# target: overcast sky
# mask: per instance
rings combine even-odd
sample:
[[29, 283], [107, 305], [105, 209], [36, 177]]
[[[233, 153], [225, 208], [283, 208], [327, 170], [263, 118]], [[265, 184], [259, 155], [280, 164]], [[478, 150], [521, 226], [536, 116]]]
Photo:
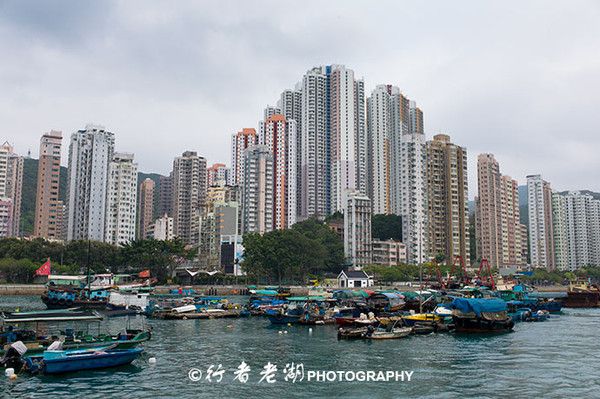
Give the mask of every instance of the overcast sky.
[[440, 132], [449, 134], [453, 142], [468, 148], [471, 198], [476, 192], [476, 154], [493, 152], [503, 171], [525, 185], [526, 175], [539, 173], [558, 190], [585, 189], [600, 190], [600, 1], [409, 1], [313, 1], [56, 1], [0, 1], [0, 139], [13, 143], [17, 153], [38, 158], [40, 136], [51, 129], [63, 131], [63, 166], [66, 162], [70, 134], [90, 123], [102, 125], [116, 134], [116, 151], [133, 152], [142, 172], [168, 174], [175, 156], [192, 149], [212, 163], [230, 163], [230, 136], [244, 127], [256, 127], [266, 105], [274, 105], [282, 90], [293, 87], [313, 65], [344, 64], [365, 80], [367, 96], [377, 84], [395, 84], [423, 110], [427, 139]]

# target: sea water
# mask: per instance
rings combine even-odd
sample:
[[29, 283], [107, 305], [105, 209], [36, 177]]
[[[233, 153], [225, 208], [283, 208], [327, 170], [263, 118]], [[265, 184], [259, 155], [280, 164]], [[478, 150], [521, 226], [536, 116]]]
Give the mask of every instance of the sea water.
[[[435, 334], [380, 341], [338, 340], [336, 326], [273, 326], [267, 318], [257, 317], [234, 319], [192, 320], [144, 320], [139, 316], [128, 320], [122, 317], [106, 319], [102, 327], [116, 332], [129, 322], [133, 328], [144, 323], [152, 328], [152, 339], [144, 345], [145, 355], [132, 364], [112, 369], [78, 372], [63, 375], [35, 376], [20, 374], [16, 381], [0, 376], [0, 392], [7, 397], [156, 398], [176, 397], [185, 398], [376, 398], [533, 397], [599, 397], [600, 385], [598, 381], [600, 309], [566, 309], [543, 322], [515, 324], [514, 332], [494, 335]], [[4, 310], [44, 308], [39, 297], [25, 296], [0, 296], [0, 308]], [[150, 357], [157, 359], [155, 365], [148, 362]]]

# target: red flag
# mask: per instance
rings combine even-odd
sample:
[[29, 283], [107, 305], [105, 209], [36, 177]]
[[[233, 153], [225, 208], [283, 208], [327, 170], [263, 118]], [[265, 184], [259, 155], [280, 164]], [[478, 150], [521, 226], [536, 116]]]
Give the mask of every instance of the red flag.
[[38, 275], [50, 275], [51, 263], [50, 259], [49, 259], [38, 269], [37, 270], [35, 274]]
[[147, 270], [145, 270], [139, 273], [139, 277], [142, 278], [149, 278], [150, 276], [150, 272], [148, 268]]

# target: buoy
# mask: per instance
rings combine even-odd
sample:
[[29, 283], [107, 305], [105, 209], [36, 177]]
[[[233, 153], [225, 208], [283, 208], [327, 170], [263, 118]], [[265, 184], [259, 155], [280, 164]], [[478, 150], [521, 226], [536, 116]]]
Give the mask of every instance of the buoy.
[[227, 328], [233, 328], [233, 325], [228, 325]]
[[238, 291], [236, 290], [234, 290], [234, 294], [237, 295], [238, 293]]
[[181, 319], [186, 320], [187, 320], [187, 317], [185, 316]]
[[18, 378], [17, 374], [13, 374], [9, 376], [9, 379], [12, 380], [16, 380]]
[[148, 359], [148, 363], [151, 364], [155, 364], [156, 362], [156, 358], [152, 357]]
[[284, 334], [287, 334], [288, 333], [287, 329], [285, 332], [284, 330]]
[[287, 323], [287, 326], [291, 326], [291, 324], [289, 323]]
[[8, 376], [9, 377], [14, 374], [14, 368], [6, 368], [5, 371], [5, 376]]
[[278, 331], [278, 334], [283, 334], [283, 332], [282, 331]]
[[313, 330], [312, 328], [309, 328], [308, 332], [310, 333], [308, 334], [312, 334]]

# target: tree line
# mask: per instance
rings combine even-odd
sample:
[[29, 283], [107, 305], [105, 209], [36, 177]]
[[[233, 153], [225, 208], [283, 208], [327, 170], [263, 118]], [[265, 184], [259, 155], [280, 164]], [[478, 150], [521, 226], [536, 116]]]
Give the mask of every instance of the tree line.
[[173, 266], [178, 262], [188, 259], [192, 259], [197, 251], [187, 249], [185, 244], [179, 237], [172, 240], [135, 240], [121, 247], [96, 241], [76, 240], [65, 243], [49, 241], [42, 238], [38, 238], [31, 240], [21, 240], [14, 238], [0, 239], [0, 272], [7, 282], [14, 283], [29, 283], [33, 281], [35, 271], [50, 258], [53, 274], [78, 274], [87, 272], [88, 261], [92, 273], [118, 272], [123, 271], [134, 273], [144, 270], [149, 269], [152, 277], [158, 278], [159, 282], [165, 282]]

